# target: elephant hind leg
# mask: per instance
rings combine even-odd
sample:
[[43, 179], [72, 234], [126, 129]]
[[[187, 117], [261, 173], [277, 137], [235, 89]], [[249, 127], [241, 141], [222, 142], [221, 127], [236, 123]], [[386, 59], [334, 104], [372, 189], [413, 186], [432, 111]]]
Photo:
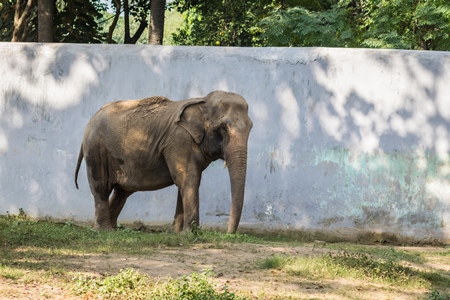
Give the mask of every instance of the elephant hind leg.
[[118, 217], [124, 206], [127, 199], [133, 192], [126, 191], [118, 187], [114, 187], [113, 194], [109, 201], [109, 213], [110, 217], [111, 225], [113, 229], [117, 229], [117, 223]]
[[109, 193], [105, 193], [93, 192], [94, 199], [95, 203], [95, 214], [94, 229], [99, 230], [111, 230], [113, 229], [111, 225], [110, 219], [110, 215], [108, 201]]
[[183, 229], [184, 216], [184, 212], [181, 194], [179, 189], [178, 191], [177, 202], [175, 215], [174, 220], [174, 228], [175, 232], [181, 232]]

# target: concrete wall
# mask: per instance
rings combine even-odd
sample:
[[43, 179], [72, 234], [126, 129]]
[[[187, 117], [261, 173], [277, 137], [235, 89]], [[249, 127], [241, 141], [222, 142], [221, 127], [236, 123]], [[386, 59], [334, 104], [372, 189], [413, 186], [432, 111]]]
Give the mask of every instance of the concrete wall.
[[[203, 96], [216, 89], [237, 92], [248, 101], [254, 125], [249, 142], [249, 158], [246, 197], [241, 225], [267, 229], [299, 230], [327, 233], [338, 238], [384, 238], [406, 240], [450, 242], [450, 53], [351, 49], [303, 48], [241, 48], [142, 46], [117, 45], [23, 44], [0, 43], [0, 214], [17, 213], [20, 207], [35, 218], [48, 217], [86, 222], [93, 221], [94, 205], [87, 183], [84, 162], [80, 174], [80, 190], [75, 189], [73, 178], [77, 155], [85, 126], [93, 114], [106, 102], [122, 99], [135, 99], [155, 95], [163, 95], [175, 100]], [[205, 171], [201, 187], [201, 223], [225, 228], [230, 204], [228, 173], [220, 162], [215, 162]], [[171, 223], [176, 203], [176, 188], [169, 188], [157, 192], [135, 193], [128, 201], [118, 222], [129, 223], [138, 220], [150, 224]]]

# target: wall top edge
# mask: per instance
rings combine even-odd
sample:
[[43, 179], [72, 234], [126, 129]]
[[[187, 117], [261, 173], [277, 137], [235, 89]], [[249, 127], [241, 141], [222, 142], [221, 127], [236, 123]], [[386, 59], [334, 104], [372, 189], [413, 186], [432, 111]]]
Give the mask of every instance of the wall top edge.
[[315, 54], [324, 55], [336, 53], [341, 55], [342, 52], [353, 53], [360, 53], [393, 55], [397, 54], [406, 55], [429, 56], [450, 56], [450, 52], [444, 51], [411, 50], [393, 49], [354, 48], [307, 47], [234, 47], [212, 46], [182, 46], [160, 45], [102, 44], [46, 43], [38, 43], [26, 42], [22, 43], [0, 42], [0, 52], [7, 49], [18, 49], [30, 50], [44, 48], [65, 49], [63, 48], [78, 49], [83, 49], [86, 51], [95, 50], [96, 51], [100, 50], [105, 52], [119, 49], [123, 50], [140, 52], [144, 51], [152, 52], [156, 51], [166, 54], [179, 51], [188, 52], [209, 52], [213, 51], [216, 53], [248, 55], [254, 54], [259, 55], [264, 53], [268, 54], [284, 56], [287, 54], [291, 55], [300, 54]]

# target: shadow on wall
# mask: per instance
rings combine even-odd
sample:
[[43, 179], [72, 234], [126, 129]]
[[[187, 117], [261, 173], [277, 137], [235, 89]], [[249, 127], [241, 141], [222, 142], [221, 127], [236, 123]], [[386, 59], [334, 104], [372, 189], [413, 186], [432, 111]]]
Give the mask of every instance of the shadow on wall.
[[[80, 145], [85, 127], [91, 117], [104, 103], [122, 99], [137, 99], [154, 95], [165, 95], [172, 99], [183, 99], [195, 96], [203, 96], [215, 89], [227, 89], [226, 80], [213, 83], [214, 87], [202, 85], [202, 81], [188, 76], [179, 76], [188, 69], [189, 76], [197, 60], [202, 60], [204, 54], [186, 50], [172, 51], [170, 47], [117, 45], [15, 44], [3, 43], [0, 48], [0, 59], [5, 63], [0, 72], [1, 103], [0, 108], [0, 181], [5, 188], [0, 193], [0, 213], [10, 212], [15, 214], [19, 208], [24, 208], [26, 212], [36, 217], [72, 218], [83, 221], [90, 221], [93, 217], [93, 203], [85, 176], [81, 173], [79, 179], [81, 191], [76, 191], [73, 182], [73, 174]], [[168, 215], [164, 209], [158, 210], [160, 206], [156, 205], [156, 215], [163, 219], [173, 215], [173, 208]], [[132, 214], [134, 219], [144, 218], [148, 216], [148, 211], [134, 210]], [[165, 197], [164, 192], [151, 197], [155, 203]], [[196, 68], [208, 70], [204, 64]], [[172, 60], [170, 65], [164, 60]]]
[[[330, 230], [349, 227], [369, 230], [390, 231], [400, 235], [426, 237], [432, 235], [447, 239], [450, 235], [448, 223], [450, 204], [449, 166], [448, 161], [450, 118], [449, 107], [445, 105], [449, 88], [446, 83], [450, 73], [450, 56], [444, 53], [339, 49], [314, 49], [317, 57], [291, 62], [296, 67], [286, 72], [281, 72], [273, 80], [279, 84], [273, 97], [280, 103], [279, 110], [272, 111], [281, 122], [268, 136], [277, 136], [275, 130], [279, 131], [278, 138], [272, 142], [270, 159], [266, 157], [265, 176], [267, 189], [258, 194], [266, 194], [269, 199], [260, 202], [267, 206], [266, 213], [254, 219], [270, 220], [272, 224], [280, 224], [291, 219], [287, 228], [316, 228]], [[265, 115], [266, 108], [261, 103], [256, 116]], [[273, 178], [281, 176], [280, 185], [271, 184]], [[293, 198], [283, 202], [286, 197], [285, 191]]]
[[[407, 235], [449, 237], [450, 195], [448, 153], [450, 145], [450, 107], [446, 105], [449, 92], [450, 55], [439, 52], [389, 51], [358, 49], [294, 48], [228, 48], [109, 45], [75, 45], [3, 44], [0, 48], [0, 57], [5, 66], [0, 71], [1, 82], [0, 129], [0, 183], [7, 188], [0, 192], [0, 213], [23, 208], [32, 215], [89, 221], [93, 218], [93, 204], [85, 177], [80, 174], [80, 191], [74, 191], [73, 173], [82, 136], [88, 120], [104, 103], [121, 99], [134, 99], [155, 95], [163, 95], [175, 100], [201, 96], [218, 89], [239, 93], [248, 101], [254, 125], [249, 143], [249, 168], [243, 223], [263, 223], [265, 227], [336, 230], [342, 227], [386, 231]], [[228, 175], [218, 162], [207, 170], [202, 182], [203, 198], [215, 198], [202, 201], [202, 218], [214, 224], [229, 212], [229, 188]], [[151, 196], [152, 212], [142, 208], [149, 194], [134, 197], [135, 204], [127, 204], [122, 218], [164, 221], [172, 217], [175, 200], [156, 205], [168, 196], [164, 192]]]
[[[16, 44], [2, 43], [0, 50], [2, 65], [0, 72], [1, 81], [0, 130], [0, 180], [4, 188], [0, 196], [0, 213], [7, 211], [14, 213], [21, 207], [33, 216], [44, 216], [47, 209], [66, 203], [68, 192], [66, 185], [72, 181], [71, 159], [75, 159], [73, 148], [74, 144], [79, 142], [83, 129], [75, 126], [83, 114], [89, 107], [88, 103], [98, 94], [100, 74], [107, 68], [105, 59], [100, 55], [92, 55], [84, 52], [82, 47], [70, 47], [59, 44]], [[61, 207], [58, 211], [63, 211], [67, 208]]]

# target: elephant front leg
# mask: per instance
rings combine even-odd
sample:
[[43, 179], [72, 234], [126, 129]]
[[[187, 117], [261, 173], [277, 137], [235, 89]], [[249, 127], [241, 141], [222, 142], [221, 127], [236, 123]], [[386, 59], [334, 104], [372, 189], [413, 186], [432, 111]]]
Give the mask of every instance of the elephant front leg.
[[[178, 188], [177, 202], [174, 220], [174, 229], [177, 233], [182, 230], [190, 230], [193, 224], [198, 227], [199, 223], [199, 189], [202, 171], [201, 166], [196, 160], [198, 156], [194, 155], [189, 151], [189, 147], [178, 147], [175, 149], [179, 152], [172, 152], [169, 147], [166, 154], [165, 153], [167, 165], [174, 183]], [[180, 151], [186, 151], [181, 154]]]
[[180, 232], [183, 230], [184, 214], [183, 204], [181, 194], [180, 189], [178, 189], [178, 194], [177, 199], [176, 210], [174, 218], [174, 231], [176, 232]]
[[199, 226], [199, 193], [198, 186], [188, 186], [183, 189], [181, 193], [183, 212], [183, 224], [185, 230], [191, 230], [192, 227]]
[[175, 231], [187, 230], [191, 230], [192, 226], [199, 226], [199, 188], [201, 175], [201, 171], [196, 169], [190, 171], [180, 172], [182, 176], [178, 176], [178, 180], [177, 185], [179, 189], [176, 212], [175, 217]]

